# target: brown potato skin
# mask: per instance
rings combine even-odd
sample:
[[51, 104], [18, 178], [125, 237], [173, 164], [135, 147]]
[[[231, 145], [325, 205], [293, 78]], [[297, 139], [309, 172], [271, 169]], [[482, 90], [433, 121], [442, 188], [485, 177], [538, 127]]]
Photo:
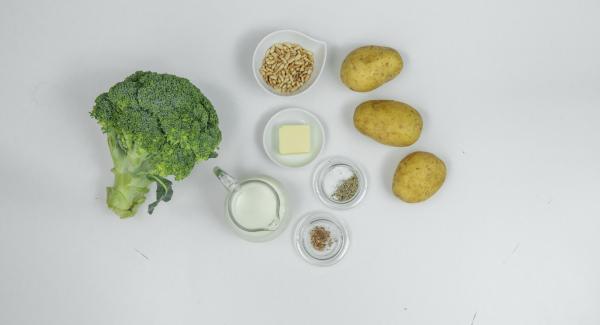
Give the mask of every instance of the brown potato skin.
[[415, 203], [424, 201], [428, 199], [436, 193], [444, 183], [446, 176], [446, 167], [443, 161], [432, 153], [416, 151], [410, 154], [401, 160], [395, 171], [392, 188], [394, 194], [402, 200], [408, 203]]
[[360, 104], [356, 107], [353, 119], [356, 129], [363, 134], [383, 144], [398, 147], [403, 147], [411, 145], [419, 139], [423, 126], [423, 121], [418, 111], [409, 105], [398, 101], [390, 100], [370, 100]]
[[387, 82], [393, 79], [399, 74], [403, 67], [403, 60], [399, 53], [393, 48], [380, 46], [371, 46], [359, 47], [348, 54], [342, 64], [340, 72], [340, 78], [345, 85], [352, 90], [359, 92], [367, 92], [375, 89]]

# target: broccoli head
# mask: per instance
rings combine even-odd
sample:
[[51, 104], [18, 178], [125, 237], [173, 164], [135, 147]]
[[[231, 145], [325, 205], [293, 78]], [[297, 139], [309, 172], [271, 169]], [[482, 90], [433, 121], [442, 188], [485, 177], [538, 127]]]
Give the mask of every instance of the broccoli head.
[[123, 218], [135, 215], [139, 206], [145, 201], [150, 185], [155, 182], [157, 186], [157, 200], [147, 208], [150, 214], [159, 201], [170, 201], [172, 194], [171, 181], [165, 177], [172, 176], [178, 181], [189, 175], [196, 163], [216, 156], [216, 150], [221, 140], [221, 132], [218, 126], [218, 117], [210, 101], [187, 79], [167, 74], [138, 71], [110, 88], [108, 92], [98, 95], [90, 115], [97, 120], [103, 132], [107, 134], [108, 144], [114, 166], [112, 170], [115, 176], [113, 186], [107, 188], [107, 205], [118, 215]]

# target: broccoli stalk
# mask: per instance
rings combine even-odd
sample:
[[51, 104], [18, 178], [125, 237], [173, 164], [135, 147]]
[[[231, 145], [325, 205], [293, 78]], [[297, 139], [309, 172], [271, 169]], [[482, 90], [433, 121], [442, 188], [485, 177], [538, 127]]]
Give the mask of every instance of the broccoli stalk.
[[146, 200], [146, 195], [149, 191], [149, 187], [152, 181], [147, 174], [152, 170], [147, 162], [148, 153], [142, 149], [135, 149], [126, 151], [121, 148], [114, 134], [108, 133], [108, 143], [114, 166], [111, 171], [114, 173], [114, 183], [112, 187], [107, 187], [107, 204], [115, 213], [123, 218], [135, 215], [139, 206]]
[[151, 214], [160, 201], [168, 202], [173, 195], [172, 182], [165, 177], [172, 175], [178, 181], [189, 175], [196, 163], [216, 156], [216, 150], [221, 139], [221, 133], [218, 127], [218, 118], [210, 101], [192, 84], [186, 79], [171, 75], [148, 72], [137, 72], [97, 97], [91, 116], [96, 119], [106, 134], [113, 163], [114, 185], [107, 188], [107, 206], [123, 219], [135, 215], [139, 207], [145, 200], [151, 184], [156, 183], [156, 200], [147, 207]]

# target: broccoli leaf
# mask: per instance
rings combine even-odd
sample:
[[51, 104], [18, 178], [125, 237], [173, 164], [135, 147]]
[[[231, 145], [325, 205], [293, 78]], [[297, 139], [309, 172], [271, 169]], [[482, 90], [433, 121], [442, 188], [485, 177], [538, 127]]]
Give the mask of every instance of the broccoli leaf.
[[156, 201], [148, 205], [148, 214], [152, 214], [154, 209], [158, 204], [161, 201], [167, 202], [171, 200], [173, 193], [172, 182], [165, 178], [158, 176], [154, 175], [150, 175], [147, 177], [156, 182], [157, 186], [156, 191]]

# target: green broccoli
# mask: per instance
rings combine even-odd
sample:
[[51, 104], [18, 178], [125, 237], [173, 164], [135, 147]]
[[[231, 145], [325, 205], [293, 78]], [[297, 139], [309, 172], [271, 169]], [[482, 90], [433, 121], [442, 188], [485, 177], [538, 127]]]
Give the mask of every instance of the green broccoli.
[[132, 217], [145, 200], [150, 186], [153, 182], [157, 182], [156, 201], [149, 205], [148, 212], [152, 213], [155, 206], [161, 201], [170, 201], [172, 194], [171, 181], [164, 177], [171, 175], [178, 181], [188, 176], [197, 162], [216, 157], [216, 150], [221, 140], [221, 132], [218, 126], [218, 117], [210, 101], [187, 79], [167, 74], [139, 71], [111, 87], [109, 91], [98, 96], [90, 114], [100, 125], [103, 132], [107, 134], [109, 148], [113, 161], [114, 185], [107, 188], [107, 204], [120, 218]]

